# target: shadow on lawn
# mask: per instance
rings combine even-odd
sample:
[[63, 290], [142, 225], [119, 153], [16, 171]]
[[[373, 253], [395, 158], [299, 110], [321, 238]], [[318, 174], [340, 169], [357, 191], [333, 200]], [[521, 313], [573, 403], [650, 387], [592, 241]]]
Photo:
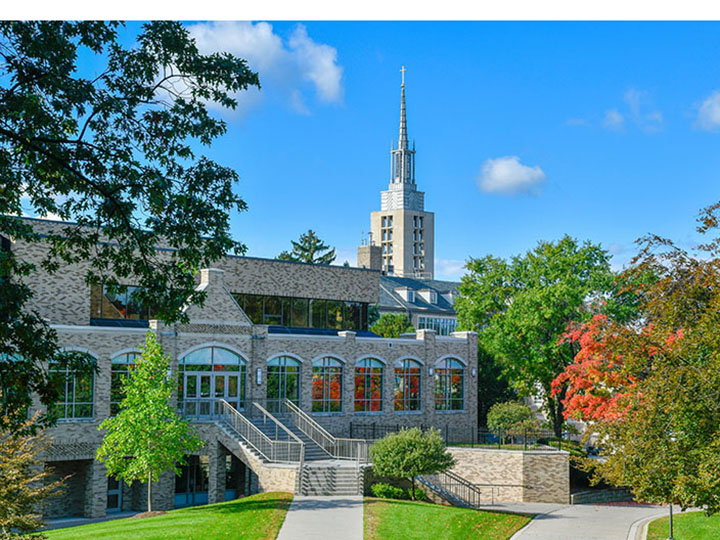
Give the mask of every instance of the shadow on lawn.
[[258, 500], [252, 500], [238, 499], [210, 506], [206, 505], [197, 506], [181, 509], [178, 511], [189, 514], [200, 513], [211, 511], [214, 514], [233, 514], [258, 511], [280, 509], [287, 510], [291, 503], [292, 499], [289, 495], [285, 497], [280, 496]]

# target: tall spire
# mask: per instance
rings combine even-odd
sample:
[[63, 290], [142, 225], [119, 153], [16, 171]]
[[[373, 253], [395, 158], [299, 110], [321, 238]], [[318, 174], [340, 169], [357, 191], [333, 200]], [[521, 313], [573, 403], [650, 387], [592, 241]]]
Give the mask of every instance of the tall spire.
[[408, 141], [406, 117], [405, 90], [405, 75], [406, 69], [403, 65], [400, 71], [402, 75], [401, 92], [401, 109], [399, 133], [399, 139], [398, 148], [403, 149], [408, 149]]

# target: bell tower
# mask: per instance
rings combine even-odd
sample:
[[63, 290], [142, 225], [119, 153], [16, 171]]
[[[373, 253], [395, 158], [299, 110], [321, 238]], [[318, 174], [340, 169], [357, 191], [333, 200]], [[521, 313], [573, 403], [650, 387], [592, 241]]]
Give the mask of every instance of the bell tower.
[[371, 227], [373, 243], [380, 248], [380, 269], [389, 275], [432, 279], [434, 275], [434, 214], [424, 210], [424, 192], [417, 190], [415, 160], [416, 154], [415, 145], [410, 147], [408, 138], [405, 91], [405, 66], [400, 70], [402, 75], [399, 134], [397, 145], [393, 142], [391, 146], [390, 180], [388, 189], [381, 192], [381, 211], [371, 212]]

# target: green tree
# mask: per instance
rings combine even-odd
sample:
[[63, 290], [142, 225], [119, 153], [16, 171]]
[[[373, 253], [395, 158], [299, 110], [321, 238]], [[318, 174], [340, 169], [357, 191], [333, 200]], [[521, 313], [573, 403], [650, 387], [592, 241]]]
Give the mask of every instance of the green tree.
[[537, 423], [531, 409], [525, 404], [513, 401], [494, 404], [490, 409], [487, 416], [487, 422], [488, 428], [504, 437], [508, 434], [519, 433], [526, 429], [532, 429], [536, 427]]
[[118, 414], [103, 421], [98, 428], [106, 432], [101, 445], [97, 452], [97, 459], [105, 462], [109, 476], [131, 482], [138, 480], [148, 482], [148, 511], [152, 511], [152, 481], [158, 481], [161, 473], [170, 470], [179, 475], [179, 465], [185, 465], [184, 455], [203, 446], [203, 441], [195, 435], [190, 423], [180, 418], [172, 405], [172, 394], [177, 385], [177, 376], [170, 377], [170, 359], [164, 353], [153, 332], [149, 331], [134, 368], [122, 382], [123, 397]]
[[[50, 480], [51, 473], [44, 465], [44, 460], [39, 456], [49, 448], [49, 441], [43, 434], [21, 435], [16, 432], [2, 431], [0, 435], [0, 499], [0, 539], [14, 539], [19, 540], [25, 538], [42, 539], [44, 535], [32, 534], [44, 524], [38, 511], [45, 499], [59, 493], [64, 485], [62, 480]], [[35, 424], [33, 420], [25, 420], [28, 425]], [[28, 429], [20, 429], [22, 433]]]
[[313, 264], [324, 264], [328, 265], [335, 261], [336, 256], [335, 249], [330, 247], [317, 237], [313, 230], [308, 230], [308, 232], [301, 235], [299, 241], [291, 241], [292, 249], [290, 252], [286, 251], [281, 252], [277, 259], [281, 260], [301, 262]]
[[490, 409], [494, 404], [514, 399], [516, 397], [515, 393], [503, 372], [502, 366], [492, 356], [488, 354], [480, 347], [478, 347], [478, 374], [477, 379], [478, 391], [478, 427], [487, 427], [487, 415]]
[[403, 429], [401, 431], [387, 435], [373, 444], [370, 449], [373, 472], [378, 475], [408, 480], [411, 484], [411, 498], [415, 501], [415, 479], [418, 475], [431, 474], [445, 471], [454, 465], [454, 458], [448, 451], [438, 429], [432, 429], [423, 433], [419, 428]]
[[[226, 132], [226, 123], [208, 114], [209, 101], [226, 108], [236, 107], [235, 93], [260, 84], [256, 73], [250, 71], [245, 61], [224, 53], [201, 55], [186, 29], [179, 22], [161, 21], [144, 24], [133, 46], [127, 48], [118, 37], [118, 22], [0, 21], [0, 213], [0, 236], [30, 243], [44, 242], [50, 247], [41, 267], [55, 273], [63, 263], [87, 262], [86, 281], [120, 291], [130, 282], [141, 287], [136, 300], [156, 307], [158, 317], [169, 323], [185, 318], [180, 308], [187, 302], [202, 302], [205, 293], [195, 291], [195, 273], [228, 252], [243, 252], [245, 247], [229, 237], [229, 212], [245, 210], [245, 203], [233, 190], [238, 174], [197, 152]], [[59, 351], [56, 334], [38, 313], [24, 309], [34, 292], [25, 279], [35, 268], [5, 249], [0, 250], [0, 380], [7, 391], [0, 405], [4, 427], [20, 428], [32, 392], [49, 408], [58, 398], [57, 389], [49, 383], [44, 365], [50, 358], [79, 370], [91, 369], [84, 359]], [[24, 213], [72, 220], [58, 232], [41, 237], [31, 222], [16, 218]], [[158, 246], [176, 248], [172, 253], [155, 251]], [[38, 425], [52, 423], [47, 417], [40, 417]]]
[[415, 332], [415, 328], [411, 324], [407, 316], [403, 313], [384, 313], [371, 325], [370, 330], [381, 337], [390, 338], [398, 338], [403, 333], [410, 333]]
[[614, 290], [614, 275], [610, 268], [608, 254], [599, 246], [587, 242], [581, 245], [568, 235], [557, 242], [540, 242], [535, 249], [507, 261], [490, 256], [469, 261], [459, 289], [460, 295], [455, 304], [460, 327], [477, 331], [481, 347], [500, 362], [506, 375], [520, 395], [542, 394], [545, 410], [557, 436], [561, 436], [563, 423], [562, 410], [563, 392], [551, 395], [552, 380], [571, 363], [577, 351], [577, 344], [560, 341], [569, 322], [583, 320], [591, 313], [593, 304], [605, 303], [605, 309], [612, 309], [617, 303], [609, 294]]
[[[574, 361], [556, 380], [554, 386], [567, 387], [565, 416], [588, 421], [602, 442], [604, 459], [585, 463], [601, 478], [613, 484], [630, 488], [639, 500], [660, 503], [672, 503], [684, 507], [704, 507], [709, 514], [720, 511], [720, 335], [720, 235], [702, 244], [696, 252], [689, 252], [678, 247], [669, 239], [651, 236], [639, 240], [641, 251], [620, 278], [639, 300], [639, 314], [629, 325], [599, 315], [568, 333], [568, 338], [582, 345]], [[716, 232], [720, 222], [719, 203], [701, 213], [699, 232], [706, 234]]]

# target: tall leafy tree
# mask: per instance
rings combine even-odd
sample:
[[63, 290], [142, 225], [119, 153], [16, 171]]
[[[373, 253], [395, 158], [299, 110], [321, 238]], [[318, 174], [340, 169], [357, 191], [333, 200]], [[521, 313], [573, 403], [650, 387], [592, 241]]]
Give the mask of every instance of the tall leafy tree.
[[[650, 236], [640, 240], [641, 251], [621, 278], [638, 298], [639, 314], [629, 325], [600, 315], [585, 324], [575, 325], [565, 337], [580, 347], [575, 359], [554, 382], [555, 389], [565, 389], [565, 416], [588, 421], [602, 442], [605, 458], [588, 464], [602, 478], [613, 484], [629, 487], [639, 500], [661, 503], [673, 503], [684, 507], [704, 507], [709, 514], [720, 511], [720, 336], [720, 237], [712, 238], [695, 253], [681, 249], [668, 239]], [[717, 232], [719, 204], [710, 207], [701, 214], [699, 231], [705, 234]]]
[[170, 359], [164, 353], [153, 332], [149, 331], [139, 357], [130, 373], [122, 382], [123, 397], [118, 415], [105, 419], [98, 428], [105, 431], [103, 441], [97, 452], [97, 458], [105, 462], [109, 476], [124, 480], [130, 483], [137, 480], [148, 482], [148, 511], [152, 511], [152, 481], [158, 481], [161, 473], [170, 470], [179, 475], [179, 465], [185, 464], [184, 455], [202, 447], [203, 441], [195, 435], [191, 424], [179, 417], [172, 404], [172, 394], [177, 385], [177, 376], [170, 376]]
[[481, 347], [501, 364], [506, 375], [520, 395], [541, 394], [544, 400], [544, 408], [558, 437], [562, 434], [563, 389], [551, 396], [552, 382], [573, 360], [578, 348], [576, 344], [562, 341], [561, 337], [570, 322], [584, 320], [590, 315], [593, 304], [604, 304], [606, 309], [613, 309], [616, 303], [610, 295], [614, 289], [614, 275], [610, 268], [608, 254], [599, 246], [587, 242], [580, 244], [573, 238], [566, 236], [556, 242], [540, 242], [538, 246], [524, 255], [505, 260], [489, 256], [479, 259], [470, 259], [467, 265], [468, 273], [463, 277], [455, 307], [461, 328], [477, 330]]
[[381, 337], [390, 338], [398, 338], [403, 333], [410, 333], [416, 331], [405, 313], [384, 313], [371, 325], [370, 330]]
[[316, 236], [315, 231], [310, 230], [300, 236], [299, 241], [291, 241], [292, 249], [290, 252], [284, 250], [276, 259], [290, 261], [303, 262], [313, 264], [330, 264], [335, 261], [336, 257], [335, 249], [326, 244]]
[[[209, 101], [231, 109], [236, 106], [235, 93], [260, 84], [244, 60], [225, 53], [201, 55], [187, 31], [179, 22], [160, 21], [144, 24], [134, 44], [127, 48], [118, 38], [120, 22], [0, 21], [0, 237], [8, 239], [49, 245], [41, 267], [54, 274], [64, 263], [89, 262], [84, 277], [88, 284], [104, 284], [115, 292], [124, 290], [123, 284], [140, 285], [136, 300], [156, 307], [159, 318], [171, 322], [184, 319], [180, 307], [187, 302], [202, 302], [204, 294], [194, 290], [196, 272], [228, 252], [243, 252], [244, 246], [229, 236], [229, 213], [246, 209], [245, 203], [233, 190], [238, 174], [200, 153], [227, 130], [226, 123], [208, 114]], [[33, 391], [48, 408], [58, 398], [57, 387], [49, 383], [44, 364], [50, 358], [81, 371], [91, 368], [83, 358], [59, 351], [55, 333], [37, 313], [25, 308], [33, 295], [30, 277], [35, 267], [11, 249], [0, 252], [0, 383], [6, 390], [0, 403], [0, 428], [20, 428]], [[72, 221], [42, 238], [32, 222], [16, 218], [25, 213]], [[40, 417], [39, 425], [52, 423], [49, 417]], [[159, 246], [174, 248], [172, 252], [157, 252]]]

